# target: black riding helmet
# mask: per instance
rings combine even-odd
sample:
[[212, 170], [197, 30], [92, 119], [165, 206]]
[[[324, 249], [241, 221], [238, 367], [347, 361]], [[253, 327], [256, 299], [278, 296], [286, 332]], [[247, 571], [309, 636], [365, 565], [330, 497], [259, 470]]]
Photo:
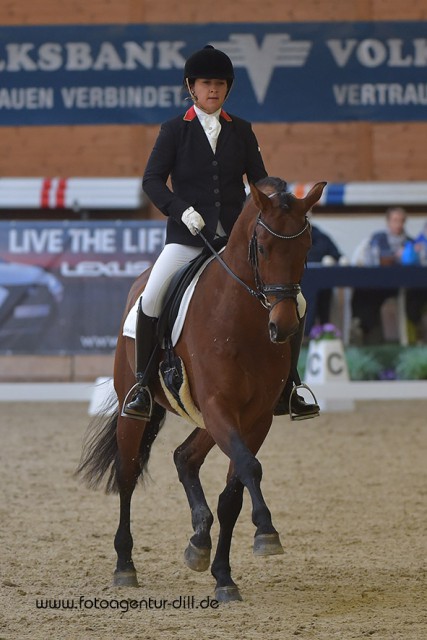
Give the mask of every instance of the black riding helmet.
[[184, 69], [184, 84], [189, 90], [189, 85], [194, 82], [197, 78], [216, 79], [226, 79], [228, 87], [227, 96], [231, 88], [234, 80], [234, 70], [233, 65], [229, 57], [223, 52], [215, 48], [211, 45], [206, 45], [204, 48], [194, 53], [187, 59]]

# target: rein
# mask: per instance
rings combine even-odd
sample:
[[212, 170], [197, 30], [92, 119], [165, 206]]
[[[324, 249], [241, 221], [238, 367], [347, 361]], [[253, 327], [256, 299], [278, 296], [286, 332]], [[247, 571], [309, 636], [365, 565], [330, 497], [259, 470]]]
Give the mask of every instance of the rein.
[[[304, 227], [297, 233], [293, 235], [283, 235], [276, 232], [266, 223], [261, 218], [261, 209], [258, 213], [252, 237], [249, 244], [249, 260], [253, 270], [256, 289], [253, 289], [239, 278], [228, 266], [217, 252], [212, 246], [202, 232], [198, 232], [198, 234], [216, 259], [229, 274], [235, 280], [245, 288], [248, 293], [257, 298], [265, 309], [271, 311], [274, 306], [285, 299], [294, 299], [295, 303], [297, 302], [297, 297], [301, 290], [299, 283], [282, 284], [265, 284], [259, 271], [258, 252], [257, 225], [260, 225], [272, 235], [277, 238], [285, 240], [292, 240], [302, 235], [310, 226], [310, 224], [307, 218]], [[278, 298], [274, 304], [270, 304], [267, 295], [273, 295]], [[274, 193], [267, 196], [270, 198], [278, 193]]]
[[224, 261], [217, 251], [215, 250], [201, 231], [199, 231], [198, 234], [215, 258], [228, 273], [231, 277], [245, 288], [247, 292], [258, 299], [265, 308], [268, 308], [269, 303], [264, 294], [260, 291], [253, 289], [238, 277], [228, 266]]

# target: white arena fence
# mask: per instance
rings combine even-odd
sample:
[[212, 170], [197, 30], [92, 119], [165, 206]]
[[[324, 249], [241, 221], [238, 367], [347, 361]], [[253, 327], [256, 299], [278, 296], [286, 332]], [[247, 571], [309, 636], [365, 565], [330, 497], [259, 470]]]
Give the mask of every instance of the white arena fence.
[[[0, 403], [25, 402], [80, 402], [88, 404], [88, 415], [94, 415], [98, 413], [112, 388], [112, 378], [100, 378], [92, 383], [6, 383], [0, 384]], [[359, 401], [364, 400], [410, 400], [414, 399], [427, 400], [427, 381], [369, 381], [365, 382], [333, 382], [311, 386], [319, 402], [328, 401], [325, 413], [334, 411], [333, 399], [342, 400], [350, 399]], [[339, 408], [340, 403], [336, 402]]]
[[[137, 209], [146, 205], [146, 198], [142, 190], [141, 177], [101, 177], [97, 178], [87, 177], [0, 177], [0, 209], [55, 209], [88, 210]], [[318, 204], [319, 207], [332, 206], [387, 206], [391, 205], [410, 206], [427, 206], [427, 182], [414, 181], [412, 182], [360, 182], [328, 183]], [[308, 192], [313, 183], [290, 183], [288, 189], [300, 197]]]

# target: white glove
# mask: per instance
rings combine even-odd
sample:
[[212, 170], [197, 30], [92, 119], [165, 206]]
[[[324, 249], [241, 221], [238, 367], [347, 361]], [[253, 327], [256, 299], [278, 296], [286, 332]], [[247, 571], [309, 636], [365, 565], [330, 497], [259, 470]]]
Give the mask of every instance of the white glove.
[[202, 217], [193, 207], [189, 207], [189, 208], [185, 210], [181, 217], [181, 219], [193, 236], [202, 230], [205, 225], [205, 223]]

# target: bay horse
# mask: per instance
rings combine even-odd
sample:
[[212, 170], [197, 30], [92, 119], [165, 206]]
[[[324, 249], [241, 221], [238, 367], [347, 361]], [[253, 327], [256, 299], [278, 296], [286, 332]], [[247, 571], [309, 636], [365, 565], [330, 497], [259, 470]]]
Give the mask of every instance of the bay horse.
[[[215, 443], [230, 460], [225, 488], [219, 497], [218, 505], [219, 535], [211, 572], [216, 581], [215, 598], [223, 602], [243, 599], [231, 576], [230, 551], [233, 530], [242, 506], [244, 487], [248, 490], [252, 503], [252, 519], [255, 529], [253, 552], [258, 556], [284, 553], [261, 489], [262, 467], [256, 456], [267, 435], [273, 420], [273, 413], [290, 371], [290, 347], [288, 338], [297, 331], [300, 319], [296, 299], [311, 242], [311, 234], [307, 213], [320, 198], [326, 183], [316, 183], [305, 197], [299, 198], [286, 191], [275, 192], [275, 185], [285, 183], [277, 178], [267, 178], [263, 187], [250, 186], [251, 192], [235, 224], [221, 259], [212, 260], [201, 275], [190, 303], [181, 335], [174, 350], [184, 363], [193, 402], [204, 420], [174, 452], [174, 461], [190, 505], [194, 533], [184, 553], [186, 565], [197, 572], [209, 569], [212, 544], [210, 533], [213, 520], [199, 477], [199, 469]], [[147, 422], [123, 415], [120, 410], [129, 391], [135, 382], [134, 363], [134, 340], [123, 336], [120, 330], [114, 364], [115, 409], [113, 415], [100, 417], [97, 428], [88, 435], [77, 472], [92, 486], [98, 486], [108, 473], [106, 491], [120, 494], [120, 519], [114, 542], [117, 555], [114, 584], [118, 586], [138, 586], [137, 574], [132, 558], [133, 541], [130, 529], [131, 498], [137, 482], [142, 476], [150, 454], [151, 446], [163, 424], [166, 410], [176, 413], [166, 396], [158, 378], [152, 386], [154, 408], [151, 420]], [[145, 271], [134, 283], [129, 293], [123, 320], [143, 291], [147, 276]]]

